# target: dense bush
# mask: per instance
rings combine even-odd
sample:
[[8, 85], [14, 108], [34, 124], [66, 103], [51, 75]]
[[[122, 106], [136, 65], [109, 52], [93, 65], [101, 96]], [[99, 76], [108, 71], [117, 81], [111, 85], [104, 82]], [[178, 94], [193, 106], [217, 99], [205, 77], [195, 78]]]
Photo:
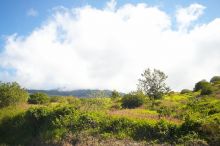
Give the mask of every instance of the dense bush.
[[51, 96], [50, 98], [50, 102], [62, 102], [65, 101], [61, 99], [63, 98], [59, 96]]
[[[98, 134], [106, 136], [113, 136], [119, 138], [132, 138], [136, 140], [142, 140], [153, 141], [157, 140], [157, 143], [173, 143], [171, 144], [180, 143], [198, 143], [207, 144], [203, 139], [214, 145], [218, 145], [220, 140], [219, 137], [219, 132], [218, 121], [211, 123], [207, 122], [204, 124], [198, 120], [194, 120], [190, 118], [186, 118], [184, 122], [180, 125], [174, 124], [164, 120], [158, 120], [154, 122], [151, 122], [145, 119], [134, 120], [129, 118], [121, 117], [115, 117], [109, 116], [105, 114], [94, 112], [83, 112], [78, 110], [73, 106], [63, 105], [65, 106], [55, 106], [47, 107], [43, 106], [29, 109], [28, 111], [17, 116], [3, 120], [0, 124], [0, 144], [4, 143], [10, 145], [34, 145], [31, 143], [39, 139], [42, 143], [59, 142], [66, 138], [70, 133], [78, 133], [82, 131], [88, 130], [94, 134]], [[18, 132], [13, 132], [16, 130]]]
[[210, 85], [210, 83], [205, 80], [204, 80], [197, 82], [195, 85], [194, 90], [195, 92], [201, 90], [205, 87]]
[[134, 94], [131, 93], [129, 94], [124, 95], [123, 99], [122, 97], [122, 107], [125, 108], [135, 108], [141, 106], [144, 102], [145, 96], [142, 94], [137, 93], [136, 95], [136, 93]]
[[194, 91], [198, 91], [201, 90], [201, 95], [207, 95], [212, 94], [213, 90], [213, 89], [212, 85], [208, 82], [204, 80], [201, 81], [196, 83], [194, 89]]
[[24, 89], [20, 87], [20, 85], [15, 82], [11, 83], [0, 83], [0, 108], [3, 107], [9, 106], [10, 105], [14, 105], [19, 103], [26, 102], [28, 98], [28, 94]]
[[160, 107], [157, 111], [159, 114], [159, 116], [170, 116], [172, 112], [171, 108], [165, 107], [167, 106], [164, 106]]
[[111, 97], [114, 98], [120, 97], [120, 93], [115, 90], [113, 91], [112, 92]]
[[182, 89], [180, 93], [182, 94], [186, 94], [192, 92], [191, 90], [187, 89], [183, 89], [183, 91]]
[[213, 88], [210, 84], [205, 84], [207, 85], [204, 85], [201, 91], [201, 95], [208, 95], [212, 94], [214, 89]]
[[38, 92], [38, 93], [31, 94], [29, 99], [28, 100], [29, 103], [32, 104], [44, 104], [49, 102], [49, 98], [47, 94]]
[[220, 76], [216, 76], [212, 77], [210, 81], [211, 83], [220, 82]]

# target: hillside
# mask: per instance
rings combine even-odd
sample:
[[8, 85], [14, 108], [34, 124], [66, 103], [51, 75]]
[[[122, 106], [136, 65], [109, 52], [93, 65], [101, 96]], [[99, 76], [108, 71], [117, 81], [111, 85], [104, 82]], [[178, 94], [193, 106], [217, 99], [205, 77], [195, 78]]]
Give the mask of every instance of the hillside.
[[93, 146], [100, 145], [105, 145], [109, 146], [114, 145], [173, 145], [216, 146], [220, 145], [220, 82], [213, 82], [201, 81], [195, 84], [194, 91], [184, 89], [180, 92], [169, 92], [159, 99], [152, 99], [140, 92], [133, 92], [124, 96], [112, 97], [80, 98], [69, 96], [58, 96], [50, 97], [45, 103], [32, 104], [26, 102], [1, 108], [0, 113], [0, 145], [7, 145], [11, 146], [18, 145], [22, 145], [26, 146], [33, 145], [43, 146], [47, 145], [64, 146], [75, 145], [80, 146], [89, 145]]

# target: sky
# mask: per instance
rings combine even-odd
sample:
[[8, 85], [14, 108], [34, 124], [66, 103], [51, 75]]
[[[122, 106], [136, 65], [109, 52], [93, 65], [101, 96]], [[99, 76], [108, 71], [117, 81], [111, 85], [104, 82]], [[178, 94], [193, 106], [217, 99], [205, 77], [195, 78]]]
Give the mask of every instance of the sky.
[[207, 0], [182, 0], [178, 1], [174, 0], [110, 0], [105, 1], [89, 0], [1, 0], [0, 4], [0, 81], [7, 82], [17, 81], [23, 87], [30, 89], [58, 89], [62, 90], [85, 89], [115, 89], [124, 92], [136, 90], [136, 86], [142, 72], [147, 68], [155, 69], [160, 69], [168, 75], [167, 83], [173, 90], [178, 91], [184, 88], [192, 89], [196, 82], [203, 79], [209, 80], [213, 76], [220, 75], [220, 12], [219, 7], [220, 1], [216, 0], [209, 1]]

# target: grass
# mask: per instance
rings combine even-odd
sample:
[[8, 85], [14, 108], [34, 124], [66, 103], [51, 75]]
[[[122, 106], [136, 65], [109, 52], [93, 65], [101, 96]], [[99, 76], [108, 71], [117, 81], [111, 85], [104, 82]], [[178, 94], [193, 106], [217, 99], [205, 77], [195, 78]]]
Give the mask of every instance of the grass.
[[21, 104], [13, 106], [5, 107], [0, 109], [0, 122], [1, 122], [3, 118], [11, 118], [17, 116], [15, 115], [19, 115], [19, 114], [24, 112], [32, 106], [32, 105], [27, 104], [23, 103], [25, 104]]
[[109, 111], [108, 114], [115, 117], [125, 117], [131, 119], [136, 120], [140, 119], [149, 121], [156, 122], [162, 119], [163, 119], [172, 123], [177, 124], [181, 124], [182, 122], [182, 121], [176, 118], [170, 117], [160, 117], [158, 113], [155, 111], [143, 109], [121, 109], [123, 110], [119, 110]]

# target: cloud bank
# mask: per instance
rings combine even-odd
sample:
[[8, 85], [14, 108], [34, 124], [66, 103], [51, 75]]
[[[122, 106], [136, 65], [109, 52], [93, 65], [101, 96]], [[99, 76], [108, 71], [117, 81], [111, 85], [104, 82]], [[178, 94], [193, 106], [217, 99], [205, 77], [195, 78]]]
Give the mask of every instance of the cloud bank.
[[52, 16], [27, 36], [22, 36], [15, 34], [8, 36], [4, 49], [0, 55], [0, 80], [7, 81], [16, 81], [26, 88], [44, 89], [61, 88], [68, 90], [73, 89], [97, 88], [102, 89], [115, 89], [126, 92], [136, 89], [137, 81], [144, 69], [149, 68], [156, 68], [165, 72], [169, 77], [167, 82], [173, 90], [179, 90], [183, 88], [192, 88], [195, 82], [204, 78], [208, 79], [214, 75], [220, 74], [220, 47], [220, 19], [218, 18], [206, 24], [196, 25], [196, 21], [203, 13], [205, 7], [199, 4], [193, 4], [185, 8], [180, 8], [176, 10], [176, 21], [178, 26], [176, 30], [172, 29], [173, 23], [169, 15], [156, 6], [149, 6], [143, 3], [134, 5], [127, 4], [117, 8], [114, 0], [107, 4], [105, 8], [99, 9], [89, 6], [70, 9], [64, 8], [59, 8], [54, 11]]

